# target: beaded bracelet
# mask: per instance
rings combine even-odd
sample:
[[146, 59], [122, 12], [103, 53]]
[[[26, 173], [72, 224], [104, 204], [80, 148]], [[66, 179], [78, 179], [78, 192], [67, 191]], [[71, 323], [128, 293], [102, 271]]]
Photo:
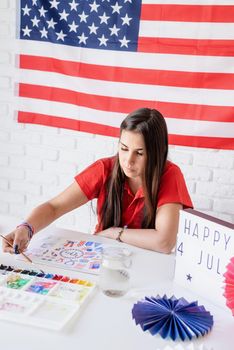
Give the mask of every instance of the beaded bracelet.
[[31, 239], [34, 233], [34, 231], [35, 231], [33, 226], [26, 222], [24, 222], [20, 224], [15, 228], [18, 228], [22, 226], [26, 227], [28, 229], [28, 233], [29, 239]]

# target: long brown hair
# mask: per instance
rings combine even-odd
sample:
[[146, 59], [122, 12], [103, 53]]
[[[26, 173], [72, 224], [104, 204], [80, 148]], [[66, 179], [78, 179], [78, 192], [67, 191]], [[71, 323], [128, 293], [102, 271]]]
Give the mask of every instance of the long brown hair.
[[[147, 156], [146, 165], [143, 178], [143, 189], [145, 200], [145, 204], [144, 215], [142, 223], [142, 228], [154, 228], [157, 205], [157, 199], [160, 180], [166, 163], [168, 151], [168, 135], [166, 123], [161, 113], [155, 109], [144, 108], [140, 108], [128, 115], [122, 122], [120, 128], [120, 137], [123, 130], [137, 132], [143, 135]], [[119, 163], [119, 158], [117, 154], [111, 177], [109, 177], [106, 188], [107, 188], [107, 195], [102, 209], [101, 218], [101, 222], [102, 230], [112, 226], [117, 227], [121, 226], [122, 208], [122, 200], [125, 177]]]

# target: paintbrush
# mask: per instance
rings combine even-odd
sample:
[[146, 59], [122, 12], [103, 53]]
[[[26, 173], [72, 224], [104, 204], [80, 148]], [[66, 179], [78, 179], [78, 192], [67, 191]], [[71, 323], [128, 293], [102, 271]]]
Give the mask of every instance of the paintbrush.
[[[14, 249], [14, 247], [6, 237], [1, 234], [0, 235], [8, 244], [10, 246]], [[31, 259], [24, 253], [22, 252], [18, 252], [23, 255], [26, 260], [31, 263], [33, 263]]]
[[[19, 251], [20, 255], [21, 253], [25, 259], [32, 264], [35, 265], [35, 263], [24, 253]], [[14, 250], [14, 247], [4, 235], [0, 234], [0, 235]], [[44, 271], [40, 269], [39, 268], [40, 272], [44, 273]]]
[[[20, 255], [21, 253], [25, 259], [32, 264], [34, 264], [32, 260], [24, 253], [19, 251]], [[9, 245], [11, 247], [14, 249], [14, 247], [11, 243], [6, 237], [1, 234], [0, 235]]]
[[[32, 264], [35, 265], [35, 264], [25, 253], [21, 252], [18, 253], [22, 254], [25, 259]], [[11, 247], [14, 249], [14, 246], [10, 243], [12, 242], [9, 242], [7, 238], [1, 234], [0, 235], [9, 245]], [[44, 273], [44, 271], [40, 269], [39, 268], [40, 272]]]

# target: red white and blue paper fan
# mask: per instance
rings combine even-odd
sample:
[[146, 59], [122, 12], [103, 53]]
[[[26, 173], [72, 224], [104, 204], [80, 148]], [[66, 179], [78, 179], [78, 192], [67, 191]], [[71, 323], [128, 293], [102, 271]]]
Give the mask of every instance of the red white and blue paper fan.
[[226, 299], [226, 305], [231, 309], [233, 317], [234, 315], [234, 257], [232, 257], [228, 265], [227, 264], [225, 275], [224, 273], [225, 280], [224, 295]]
[[165, 295], [162, 297], [158, 296], [154, 297], [145, 297], [145, 299], [137, 302], [133, 307], [132, 312], [132, 316], [137, 326], [139, 323], [143, 331], [147, 330], [153, 335], [160, 334], [164, 338], [170, 337], [171, 339], [175, 340], [179, 338], [183, 340], [190, 339], [190, 340], [194, 337], [204, 336], [206, 334], [210, 331], [213, 325], [213, 317], [209, 312], [205, 310], [204, 306], [198, 306], [197, 301], [189, 302], [183, 298], [178, 299], [173, 295], [170, 299]]

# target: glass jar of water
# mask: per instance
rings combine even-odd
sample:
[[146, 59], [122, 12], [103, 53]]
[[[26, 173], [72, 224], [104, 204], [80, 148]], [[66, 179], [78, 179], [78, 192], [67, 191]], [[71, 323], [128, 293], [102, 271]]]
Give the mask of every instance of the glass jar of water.
[[102, 265], [101, 267], [99, 284], [101, 289], [105, 295], [113, 297], [119, 297], [125, 295], [129, 289], [130, 285], [130, 270], [132, 263], [131, 257], [131, 253], [128, 249], [120, 247], [115, 246], [111, 247], [107, 247], [103, 249], [102, 258]]

